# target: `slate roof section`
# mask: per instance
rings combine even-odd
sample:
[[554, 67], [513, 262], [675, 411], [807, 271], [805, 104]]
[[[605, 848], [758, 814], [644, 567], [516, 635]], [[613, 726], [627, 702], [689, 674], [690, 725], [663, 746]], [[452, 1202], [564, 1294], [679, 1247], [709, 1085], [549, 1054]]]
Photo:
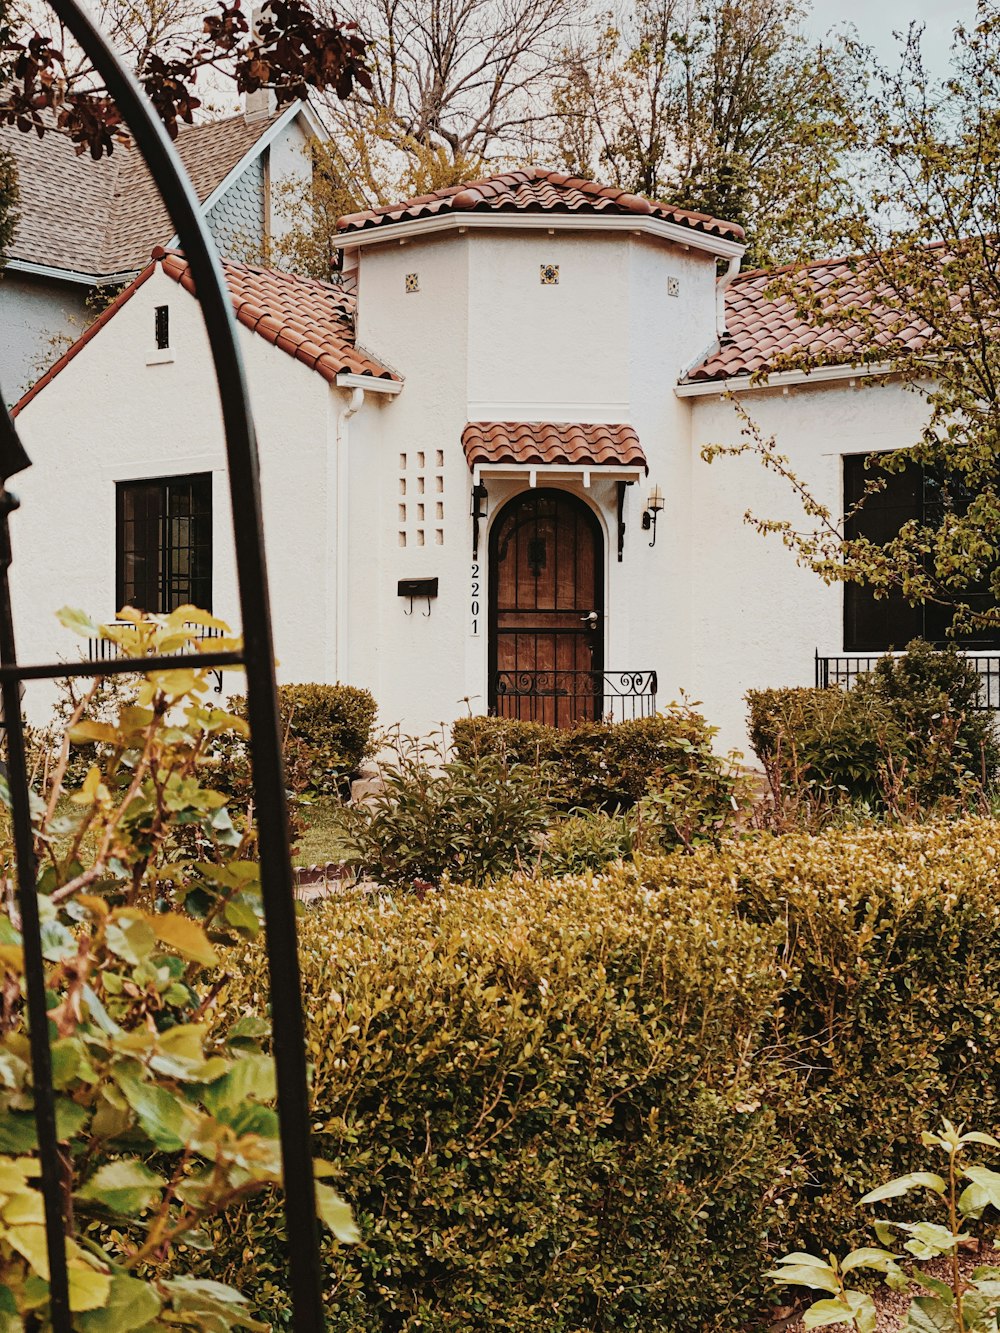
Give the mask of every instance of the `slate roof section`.
[[[43, 138], [6, 126], [0, 127], [0, 148], [13, 156], [18, 168], [21, 219], [8, 258], [97, 277], [133, 272], [144, 265], [154, 245], [169, 243], [176, 231], [138, 149], [117, 146], [111, 156], [95, 161], [86, 153], [79, 155], [66, 135], [50, 130]], [[175, 143], [202, 204], [278, 119], [278, 115], [248, 122], [242, 113], [223, 120], [182, 128]]]
[[[227, 261], [221, 261], [238, 321], [331, 382], [342, 372], [400, 382], [398, 377], [354, 345], [354, 320], [357, 301], [354, 293], [326, 283], [269, 269]], [[194, 295], [195, 288], [186, 259], [180, 252], [156, 248], [151, 261], [71, 346], [22, 397], [11, 411], [15, 416], [72, 361], [162, 264], [163, 272]]]
[[[805, 354], [815, 365], [850, 365], [875, 349], [885, 351], [886, 360], [903, 352], [923, 350], [932, 336], [928, 326], [902, 309], [894, 291], [872, 282], [867, 260], [836, 259], [816, 261], [797, 270], [791, 267], [753, 271], [736, 276], [725, 295], [727, 335], [718, 348], [685, 376], [684, 383], [725, 380], [783, 369], [781, 358]], [[864, 312], [864, 322], [840, 318], [824, 323], [821, 312], [855, 307]], [[797, 303], [787, 289], [789, 276], [805, 295], [818, 304], [817, 315]], [[878, 325], [873, 339], [871, 319]]]
[[88, 273], [105, 273], [104, 250], [108, 219], [112, 211], [120, 157], [118, 149], [111, 157], [93, 161], [88, 155], [76, 156], [74, 145], [66, 136], [48, 131], [41, 140], [35, 133], [24, 133], [9, 125], [0, 127], [0, 148], [13, 156], [18, 172], [20, 222], [7, 257], [50, 267]]
[[621, 190], [540, 167], [512, 171], [467, 184], [449, 187], [387, 206], [346, 215], [337, 222], [343, 236], [391, 224], [466, 212], [491, 212], [641, 216], [652, 217], [729, 241], [742, 242], [745, 234], [740, 226]]
[[625, 424], [608, 424], [504, 422], [469, 422], [463, 430], [462, 443], [470, 469], [482, 464], [495, 465], [510, 464], [523, 466], [561, 464], [577, 467], [624, 466], [641, 466], [648, 471], [645, 455], [634, 428]]

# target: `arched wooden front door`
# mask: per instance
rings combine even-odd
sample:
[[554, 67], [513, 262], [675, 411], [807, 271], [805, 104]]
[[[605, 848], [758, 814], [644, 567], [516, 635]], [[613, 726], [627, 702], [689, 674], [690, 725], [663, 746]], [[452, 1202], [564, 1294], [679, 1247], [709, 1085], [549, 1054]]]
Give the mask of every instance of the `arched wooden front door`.
[[582, 500], [561, 490], [535, 489], [517, 496], [503, 508], [492, 528], [490, 542], [490, 709], [497, 714], [564, 727], [601, 717], [603, 694], [604, 596], [603, 534], [596, 516]]

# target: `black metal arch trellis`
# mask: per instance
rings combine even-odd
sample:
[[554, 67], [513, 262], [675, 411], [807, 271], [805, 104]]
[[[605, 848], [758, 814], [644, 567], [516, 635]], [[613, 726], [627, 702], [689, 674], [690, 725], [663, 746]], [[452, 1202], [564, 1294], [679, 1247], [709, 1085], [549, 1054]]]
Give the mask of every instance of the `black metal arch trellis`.
[[[104, 81], [161, 191], [190, 266], [212, 350], [224, 423], [244, 645], [243, 650], [144, 659], [143, 668], [245, 666], [271, 1000], [293, 1320], [296, 1333], [320, 1333], [324, 1325], [320, 1258], [311, 1151], [305, 1039], [265, 557], [256, 440], [232, 308], [222, 271], [195, 195], [168, 136], [130, 73], [123, 67], [78, 0], [48, 0]], [[30, 465], [6, 408], [0, 414], [0, 695], [7, 729], [9, 778], [23, 941], [34, 1094], [50, 1273], [50, 1318], [54, 1333], [71, 1333], [61, 1159], [56, 1129], [36, 879], [20, 695], [21, 681], [135, 671], [135, 660], [18, 666], [9, 589], [10, 544], [9, 519], [19, 502], [7, 489], [8, 479]]]

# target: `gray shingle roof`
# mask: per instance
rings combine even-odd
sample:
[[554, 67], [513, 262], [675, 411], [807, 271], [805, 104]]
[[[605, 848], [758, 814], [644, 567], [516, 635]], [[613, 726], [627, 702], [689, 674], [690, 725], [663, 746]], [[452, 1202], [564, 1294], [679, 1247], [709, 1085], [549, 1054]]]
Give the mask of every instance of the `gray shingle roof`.
[[[68, 137], [52, 131], [40, 139], [33, 133], [24, 133], [9, 125], [0, 127], [0, 148], [12, 154], [18, 167], [21, 219], [7, 258], [98, 276], [131, 272], [143, 266], [155, 245], [168, 243], [174, 235], [174, 227], [141, 156], [136, 149], [117, 147], [111, 157], [95, 161], [87, 154], [78, 155]], [[203, 203], [272, 125], [278, 116], [247, 122], [242, 113], [224, 120], [183, 128], [175, 143], [200, 199]]]

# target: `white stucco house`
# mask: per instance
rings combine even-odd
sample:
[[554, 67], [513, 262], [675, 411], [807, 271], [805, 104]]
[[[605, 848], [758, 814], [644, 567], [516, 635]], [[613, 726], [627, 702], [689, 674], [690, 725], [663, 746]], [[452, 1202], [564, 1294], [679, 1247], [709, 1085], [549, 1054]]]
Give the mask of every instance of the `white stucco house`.
[[[124, 145], [97, 161], [79, 153], [68, 137], [52, 129], [42, 137], [0, 125], [0, 150], [14, 158], [19, 184], [19, 222], [0, 279], [0, 383], [6, 403], [14, 403], [56, 356], [79, 337], [95, 316], [87, 301], [96, 290], [111, 289], [132, 280], [147, 262], [153, 245], [171, 245], [175, 239], [173, 225], [140, 153]], [[299, 100], [277, 112], [272, 94], [264, 91], [246, 96], [243, 111], [228, 118], [182, 127], [175, 143], [221, 253], [238, 258], [257, 257], [290, 226], [282, 205], [282, 182], [304, 177], [311, 169], [307, 147], [326, 133], [310, 106]]]
[[[382, 720], [422, 734], [472, 708], [565, 723], [596, 715], [633, 716], [686, 693], [720, 729], [720, 744], [745, 746], [743, 693], [750, 687], [813, 683], [814, 654], [876, 653], [921, 631], [921, 610], [823, 584], [743, 523], [748, 505], [778, 517], [792, 510], [786, 487], [749, 458], [702, 462], [701, 446], [738, 437], [731, 390], [835, 511], [858, 482], [860, 457], [915, 441], [924, 403], [898, 383], [845, 365], [751, 382], [777, 352], [815, 337], [787, 302], [770, 298], [766, 274], [738, 272], [744, 245], [739, 227], [541, 169], [526, 169], [342, 220], [343, 276], [330, 285], [235, 262], [226, 264], [257, 421], [280, 679], [357, 683], [375, 692]], [[221, 428], [207, 343], [183, 256], [159, 249], [131, 286], [16, 406], [17, 427], [35, 466], [17, 480], [23, 506], [13, 520], [15, 610], [24, 661], [76, 651], [52, 613], [67, 602], [108, 620], [124, 602], [160, 611], [192, 600], [231, 620], [238, 615]], [[903, 478], [872, 522], [924, 504], [921, 478]]]

